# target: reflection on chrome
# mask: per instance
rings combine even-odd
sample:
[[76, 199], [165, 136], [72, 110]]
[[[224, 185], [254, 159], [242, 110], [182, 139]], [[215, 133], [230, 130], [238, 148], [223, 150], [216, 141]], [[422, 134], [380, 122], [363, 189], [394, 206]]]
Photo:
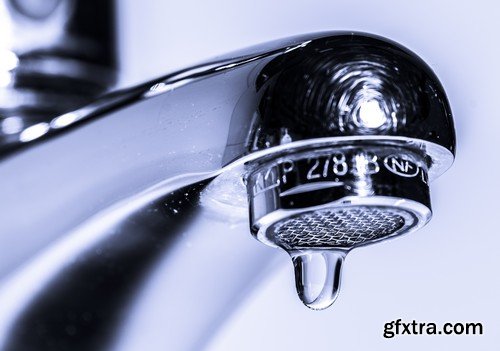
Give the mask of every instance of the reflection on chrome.
[[[327, 308], [338, 295], [343, 258], [352, 249], [409, 233], [425, 225], [431, 216], [429, 183], [451, 167], [455, 151], [455, 138], [450, 110], [444, 91], [430, 68], [406, 49], [384, 39], [362, 33], [332, 32], [291, 38], [227, 56], [215, 62], [199, 65], [131, 88], [104, 94], [114, 80], [114, 50], [105, 48], [115, 40], [104, 25], [97, 37], [85, 38], [104, 49], [97, 68], [81, 57], [76, 71], [67, 68], [74, 66], [54, 53], [50, 59], [61, 63], [58, 72], [45, 72], [37, 56], [21, 56], [13, 72], [16, 83], [31, 82], [35, 73], [57, 91], [52, 97], [30, 85], [29, 92], [8, 86], [1, 93], [0, 178], [7, 187], [0, 187], [0, 198], [8, 204], [1, 212], [0, 229], [3, 264], [0, 268], [0, 349], [5, 350], [134, 350], [153, 344], [155, 349], [198, 350], [206, 344], [215, 329], [268, 269], [277, 252], [260, 243], [288, 251], [294, 266], [298, 296], [312, 309]], [[64, 8], [57, 5], [24, 15], [42, 17]], [[111, 1], [86, 0], [78, 3], [109, 8]], [[80, 85], [92, 88], [79, 95], [75, 89]]]
[[10, 134], [15, 134], [20, 132], [23, 128], [23, 123], [21, 118], [20, 117], [12, 116], [13, 117], [8, 117], [3, 119], [1, 122], [1, 129], [2, 133], [9, 135]]
[[0, 71], [10, 71], [14, 69], [18, 66], [19, 60], [17, 56], [13, 51], [5, 49], [0, 49]]
[[357, 115], [359, 119], [359, 124], [367, 128], [378, 128], [385, 124], [388, 118], [386, 114], [382, 108], [377, 100], [373, 99], [374, 100], [364, 100], [360, 102], [358, 112], [355, 116]]
[[23, 130], [20, 134], [19, 138], [20, 142], [29, 142], [34, 140], [42, 136], [48, 132], [49, 128], [49, 124], [44, 122], [43, 122], [36, 124], [29, 127]]

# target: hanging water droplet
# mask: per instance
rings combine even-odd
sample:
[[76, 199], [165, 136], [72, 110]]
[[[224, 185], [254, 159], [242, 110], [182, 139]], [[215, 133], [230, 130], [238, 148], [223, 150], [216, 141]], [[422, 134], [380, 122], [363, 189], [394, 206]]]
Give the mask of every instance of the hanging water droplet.
[[289, 252], [294, 266], [296, 286], [299, 297], [306, 306], [315, 310], [321, 310], [331, 306], [337, 297], [340, 286], [342, 265], [347, 252], [342, 250], [334, 249], [322, 250], [314, 249], [312, 250], [294, 250]]

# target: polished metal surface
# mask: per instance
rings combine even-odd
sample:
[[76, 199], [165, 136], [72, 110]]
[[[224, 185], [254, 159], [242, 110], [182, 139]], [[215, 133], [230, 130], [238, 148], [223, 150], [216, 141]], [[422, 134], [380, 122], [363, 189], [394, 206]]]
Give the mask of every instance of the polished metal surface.
[[[249, 236], [246, 180], [270, 162], [316, 150], [370, 145], [386, 150], [393, 148], [418, 157], [419, 172], [407, 180], [411, 187], [394, 186], [385, 196], [409, 192], [408, 208], [422, 215], [422, 225], [429, 217], [428, 193], [416, 191], [431, 181], [452, 165], [455, 149], [453, 123], [444, 91], [431, 70], [412, 53], [387, 40], [357, 33], [322, 33], [269, 44], [126, 90], [113, 93], [83, 108], [50, 118], [42, 132], [23, 128], [2, 153], [0, 177], [12, 187], [0, 188], [0, 197], [8, 204], [0, 215], [2, 247], [19, 246], [15, 254], [4, 248], [0, 295], [0, 347], [4, 350], [140, 350], [136, 340], [145, 340], [149, 337], [139, 335], [151, 314], [161, 315], [165, 324], [164, 335], [153, 335], [157, 349], [194, 350], [203, 346], [214, 329], [252, 285], [271, 260], [274, 254]], [[351, 204], [367, 205], [373, 198], [358, 191]], [[381, 196], [372, 205], [389, 205]], [[389, 175], [391, 166], [381, 166]], [[271, 208], [253, 206], [266, 212]], [[296, 192], [295, 197], [310, 201]]]
[[[431, 219], [431, 211], [427, 165], [422, 149], [409, 148], [405, 143], [388, 143], [384, 140], [365, 140], [361, 137], [357, 140], [346, 141], [329, 148], [316, 148], [288, 154], [262, 162], [247, 176], [251, 229], [257, 239], [268, 245], [281, 247], [288, 251], [305, 248], [340, 248], [344, 250], [376, 242], [421, 228]], [[393, 213], [401, 220], [401, 226], [391, 226]], [[377, 219], [375, 213], [384, 220]], [[385, 228], [382, 221], [390, 227]]]
[[0, 148], [4, 151], [17, 148], [17, 143], [30, 141], [45, 133], [53, 117], [74, 110], [87, 104], [106, 92], [114, 85], [117, 73], [115, 6], [115, 0], [1, 0], [0, 5], [0, 20], [2, 24], [2, 39], [0, 43]]

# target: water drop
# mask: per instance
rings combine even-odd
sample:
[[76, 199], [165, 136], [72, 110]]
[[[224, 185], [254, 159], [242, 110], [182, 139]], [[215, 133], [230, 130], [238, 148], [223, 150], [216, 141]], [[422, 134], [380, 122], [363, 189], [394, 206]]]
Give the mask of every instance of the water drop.
[[289, 252], [294, 266], [296, 287], [299, 297], [306, 306], [315, 310], [321, 310], [331, 306], [337, 297], [340, 286], [342, 265], [346, 255], [346, 251], [335, 249], [322, 250], [316, 249], [311, 250], [294, 250]]

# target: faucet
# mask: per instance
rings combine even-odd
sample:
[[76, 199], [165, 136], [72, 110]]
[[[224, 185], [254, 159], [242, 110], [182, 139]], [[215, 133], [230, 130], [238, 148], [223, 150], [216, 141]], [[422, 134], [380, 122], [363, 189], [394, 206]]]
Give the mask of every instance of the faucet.
[[112, 25], [99, 25], [95, 32], [79, 26], [95, 13], [82, 8], [101, 8], [104, 17], [112, 19], [113, 1], [48, 1], [32, 10], [25, 0], [3, 1], [13, 27], [22, 19], [58, 31], [49, 44], [36, 41], [17, 49], [14, 45], [4, 51], [13, 63], [4, 73], [9, 79], [1, 94], [15, 99], [1, 99], [0, 177], [2, 261], [0, 276], [0, 349], [5, 351], [58, 350], [128, 350], [151, 349], [194, 350], [202, 348], [219, 325], [271, 265], [276, 252], [261, 243], [287, 251], [294, 265], [298, 296], [311, 309], [323, 309], [331, 305], [338, 294], [344, 257], [354, 248], [395, 238], [424, 226], [431, 219], [430, 183], [450, 167], [455, 155], [455, 137], [451, 111], [444, 90], [432, 70], [411, 51], [387, 39], [365, 33], [327, 32], [288, 38], [241, 51], [129, 88], [113, 90], [117, 70]]

